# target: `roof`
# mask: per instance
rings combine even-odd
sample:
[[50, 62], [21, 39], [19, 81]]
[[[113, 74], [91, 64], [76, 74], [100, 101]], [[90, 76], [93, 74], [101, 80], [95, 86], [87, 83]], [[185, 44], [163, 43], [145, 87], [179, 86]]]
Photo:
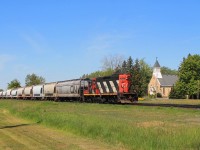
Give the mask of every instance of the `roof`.
[[160, 67], [160, 65], [158, 61], [157, 59], [153, 67], [155, 68], [156, 67]]
[[161, 86], [172, 86], [177, 82], [178, 78], [178, 76], [174, 75], [162, 75], [162, 78], [158, 78], [159, 82], [160, 82]]

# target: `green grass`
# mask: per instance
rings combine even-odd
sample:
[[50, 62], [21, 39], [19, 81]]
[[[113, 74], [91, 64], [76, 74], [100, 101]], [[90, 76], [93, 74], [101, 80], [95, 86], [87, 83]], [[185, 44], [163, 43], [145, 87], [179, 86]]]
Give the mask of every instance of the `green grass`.
[[103, 141], [109, 144], [124, 147], [128, 149], [200, 149], [200, 110], [175, 108], [153, 107], [145, 107], [137, 106], [98, 104], [74, 103], [38, 102], [40, 101], [28, 101], [0, 100], [0, 108], [9, 110], [12, 114], [42, 124], [48, 127], [56, 128], [65, 132], [70, 132], [77, 135]]

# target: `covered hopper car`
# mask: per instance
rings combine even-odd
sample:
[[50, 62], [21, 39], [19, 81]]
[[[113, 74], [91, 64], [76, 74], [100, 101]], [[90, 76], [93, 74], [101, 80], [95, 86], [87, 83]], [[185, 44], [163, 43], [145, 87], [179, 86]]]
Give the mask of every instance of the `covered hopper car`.
[[33, 94], [32, 99], [43, 99], [44, 95], [44, 91], [43, 88], [44, 90], [44, 85], [37, 85], [32, 87], [34, 88], [31, 90], [33, 90]]

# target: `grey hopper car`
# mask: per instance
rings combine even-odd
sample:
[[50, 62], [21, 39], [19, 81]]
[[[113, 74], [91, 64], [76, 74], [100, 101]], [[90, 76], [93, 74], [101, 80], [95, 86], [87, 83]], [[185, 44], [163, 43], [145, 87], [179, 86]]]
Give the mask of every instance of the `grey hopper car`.
[[83, 97], [83, 91], [84, 87], [88, 86], [88, 81], [86, 80], [77, 79], [73, 80], [70, 80], [58, 82], [56, 85], [56, 96], [58, 99], [73, 100], [82, 99]]

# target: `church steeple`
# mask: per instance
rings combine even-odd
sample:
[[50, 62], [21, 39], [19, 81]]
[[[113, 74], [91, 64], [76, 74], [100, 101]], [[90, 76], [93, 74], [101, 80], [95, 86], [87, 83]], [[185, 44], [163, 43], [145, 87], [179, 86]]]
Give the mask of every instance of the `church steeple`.
[[160, 65], [157, 59], [157, 58], [156, 56], [156, 61], [154, 65], [154, 69], [155, 67], [160, 68]]
[[160, 69], [160, 65], [157, 59], [157, 58], [156, 56], [156, 61], [153, 67], [153, 75], [157, 78], [162, 78], [162, 75]]

